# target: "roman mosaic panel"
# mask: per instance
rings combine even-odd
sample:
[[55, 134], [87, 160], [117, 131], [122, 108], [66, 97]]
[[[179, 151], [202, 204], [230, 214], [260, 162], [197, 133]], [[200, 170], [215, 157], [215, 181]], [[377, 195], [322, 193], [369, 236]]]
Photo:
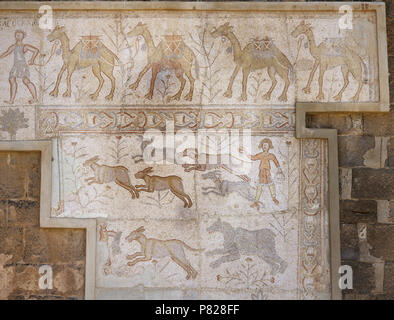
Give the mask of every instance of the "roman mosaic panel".
[[87, 298], [168, 299], [328, 299], [333, 297], [330, 251], [328, 191], [328, 145], [325, 139], [296, 139], [296, 102], [379, 105], [385, 93], [381, 80], [379, 30], [377, 7], [355, 6], [350, 18], [338, 5], [282, 4], [231, 4], [178, 4], [162, 3], [155, 9], [152, 4], [120, 4], [106, 5], [57, 5], [52, 9], [53, 26], [48, 29], [42, 28], [38, 7], [29, 4], [25, 11], [11, 12], [5, 3], [0, 13], [0, 93], [3, 98], [0, 109], [0, 138], [4, 140], [50, 140], [52, 144], [52, 181], [49, 218], [60, 223], [95, 220], [95, 244], [87, 247], [95, 267], [86, 271], [94, 273], [87, 282]]

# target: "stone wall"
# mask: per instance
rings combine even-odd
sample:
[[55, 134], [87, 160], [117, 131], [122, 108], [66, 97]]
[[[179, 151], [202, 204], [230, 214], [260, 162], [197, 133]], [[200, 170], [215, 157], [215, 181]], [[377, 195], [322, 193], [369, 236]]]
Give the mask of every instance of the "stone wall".
[[308, 126], [315, 128], [338, 128], [340, 180], [341, 247], [342, 263], [353, 267], [354, 277], [354, 289], [344, 291], [344, 299], [394, 299], [394, 107], [394, 6], [392, 0], [387, 0], [386, 5], [386, 10], [390, 83], [390, 90], [391, 112], [387, 114], [360, 113], [344, 114], [331, 114], [309, 115]]
[[[40, 152], [0, 152], [0, 289], [0, 299], [84, 299], [85, 241], [85, 234], [84, 230], [60, 229], [43, 229], [39, 227], [40, 167]], [[52, 267], [53, 273], [53, 289], [40, 290], [39, 285], [39, 269], [41, 265], [48, 265]]]

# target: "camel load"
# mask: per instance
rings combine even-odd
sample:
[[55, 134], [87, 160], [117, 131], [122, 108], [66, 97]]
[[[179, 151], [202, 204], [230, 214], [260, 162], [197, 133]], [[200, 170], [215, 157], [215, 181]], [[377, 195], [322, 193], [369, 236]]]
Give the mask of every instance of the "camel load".
[[82, 47], [81, 45], [80, 58], [83, 59], [96, 59], [100, 57], [100, 53], [101, 43], [99, 36], [94, 36], [90, 35], [88, 36], [82, 36], [81, 39]]

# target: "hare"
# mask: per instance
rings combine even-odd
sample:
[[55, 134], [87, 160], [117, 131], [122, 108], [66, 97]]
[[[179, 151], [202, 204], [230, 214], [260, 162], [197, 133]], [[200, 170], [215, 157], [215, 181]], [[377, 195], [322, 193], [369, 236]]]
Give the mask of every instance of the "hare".
[[90, 185], [95, 183], [100, 184], [115, 182], [115, 183], [129, 191], [132, 197], [132, 199], [139, 198], [139, 194], [137, 189], [131, 184], [127, 168], [123, 166], [114, 166], [102, 165], [98, 164], [99, 157], [97, 155], [85, 161], [83, 165], [85, 167], [89, 167], [94, 171], [94, 176], [84, 180]]
[[155, 176], [147, 175], [152, 171], [153, 167], [149, 167], [136, 173], [135, 176], [138, 179], [143, 179], [146, 184], [144, 185], [136, 185], [137, 190], [140, 191], [150, 192], [168, 190], [168, 189], [176, 196], [184, 202], [184, 207], [189, 209], [192, 205], [192, 201], [189, 195], [187, 195], [184, 191], [183, 183], [181, 178], [177, 176], [168, 176], [164, 177], [153, 175]]

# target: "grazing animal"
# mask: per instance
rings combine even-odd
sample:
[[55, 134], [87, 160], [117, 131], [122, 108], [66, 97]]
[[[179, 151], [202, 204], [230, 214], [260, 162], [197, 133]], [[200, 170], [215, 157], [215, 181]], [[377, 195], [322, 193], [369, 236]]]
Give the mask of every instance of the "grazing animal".
[[202, 174], [201, 176], [203, 180], [209, 179], [213, 181], [216, 187], [202, 187], [203, 193], [205, 195], [212, 193], [224, 197], [234, 192], [237, 193], [244, 198], [250, 201], [255, 201], [254, 195], [251, 187], [248, 182], [242, 181], [233, 181], [225, 180], [221, 179], [221, 173], [219, 170], [215, 170]]
[[189, 195], [185, 194], [183, 185], [182, 178], [173, 175], [163, 177], [155, 175], [148, 175], [148, 173], [152, 172], [153, 167], [148, 167], [136, 173], [135, 176], [137, 179], [141, 179], [145, 181], [146, 185], [136, 185], [137, 191], [142, 191], [149, 192], [169, 190], [176, 196], [184, 202], [184, 207], [188, 208], [192, 207], [192, 201]]
[[124, 188], [129, 191], [133, 199], [136, 197], [139, 198], [139, 193], [137, 189], [131, 184], [127, 168], [123, 166], [114, 166], [102, 165], [98, 164], [99, 158], [98, 156], [94, 156], [84, 162], [83, 167], [89, 167], [93, 170], [94, 176], [84, 180], [90, 185], [95, 183], [97, 184], [101, 184], [113, 182]]
[[359, 96], [363, 85], [363, 68], [364, 62], [357, 52], [349, 47], [342, 41], [324, 41], [317, 45], [315, 39], [311, 26], [303, 21], [292, 31], [291, 35], [296, 38], [303, 34], [307, 37], [309, 44], [309, 50], [314, 59], [314, 64], [310, 73], [306, 87], [302, 89], [305, 93], [309, 94], [312, 80], [317, 69], [319, 66], [319, 77], [318, 81], [319, 85], [319, 92], [316, 98], [318, 100], [324, 99], [323, 88], [323, 80], [326, 70], [333, 67], [340, 66], [344, 82], [343, 86], [334, 98], [337, 101], [341, 101], [342, 95], [349, 83], [349, 73], [351, 73], [354, 78], [358, 83], [358, 88], [352, 99], [355, 102], [359, 100]]
[[219, 219], [206, 229], [209, 233], [216, 232], [222, 233], [224, 238], [223, 245], [223, 249], [216, 249], [206, 252], [206, 256], [221, 255], [221, 257], [214, 261], [209, 265], [213, 268], [217, 268], [222, 264], [241, 259], [241, 255], [256, 255], [270, 265], [272, 274], [276, 274], [278, 272], [283, 273], [287, 267], [287, 263], [276, 253], [275, 244], [275, 235], [270, 229], [249, 230], [242, 228], [234, 228], [228, 223]]
[[[111, 80], [111, 89], [109, 94], [105, 98], [108, 100], [112, 100], [114, 95], [115, 87], [115, 78], [113, 74], [115, 60], [119, 61], [118, 57], [100, 41], [97, 40], [97, 47], [90, 48], [91, 44], [87, 44], [85, 48], [81, 39], [71, 50], [70, 48], [70, 41], [67, 35], [66, 35], [64, 26], [56, 26], [47, 38], [51, 42], [58, 39], [61, 43], [63, 65], [58, 75], [54, 89], [50, 93], [51, 96], [57, 97], [59, 86], [63, 74], [67, 69], [67, 75], [66, 79], [67, 83], [67, 90], [64, 92], [63, 97], [71, 97], [71, 78], [74, 71], [78, 69], [83, 69], [88, 67], [92, 67], [92, 72], [99, 82], [97, 90], [89, 96], [94, 100], [97, 98], [102, 88], [104, 81], [102, 74], [103, 73]], [[89, 57], [89, 50], [95, 53]], [[88, 54], [85, 51], [87, 48]], [[89, 43], [92, 42], [88, 40]]]
[[215, 38], [220, 37], [226, 37], [231, 43], [234, 55], [234, 59], [236, 66], [232, 74], [226, 91], [223, 96], [230, 98], [232, 97], [232, 89], [233, 83], [240, 69], [242, 69], [243, 76], [242, 81], [242, 93], [240, 99], [242, 101], [247, 101], [247, 83], [250, 72], [261, 69], [267, 68], [267, 71], [272, 83], [270, 88], [264, 96], [266, 100], [271, 100], [271, 95], [277, 83], [275, 76], [277, 74], [284, 80], [285, 84], [282, 93], [279, 98], [279, 101], [287, 101], [287, 93], [290, 83], [289, 75], [293, 76], [293, 67], [288, 59], [274, 44], [270, 39], [266, 38], [263, 40], [254, 39], [242, 49], [241, 45], [233, 31], [233, 27], [227, 22], [216, 29], [214, 27], [210, 34]]
[[155, 258], [160, 258], [169, 257], [176, 263], [185, 270], [187, 274], [186, 279], [189, 280], [190, 278], [195, 279], [198, 273], [191, 265], [187, 259], [184, 252], [184, 248], [196, 252], [204, 250], [205, 249], [195, 249], [189, 246], [181, 240], [173, 239], [165, 240], [161, 240], [153, 238], [147, 238], [144, 234], [145, 228], [142, 226], [131, 232], [125, 239], [130, 243], [135, 240], [141, 245], [141, 251], [127, 256], [126, 258], [131, 261], [127, 263], [128, 266], [132, 266], [139, 262], [149, 261]]
[[156, 46], [155, 45], [150, 32], [146, 24], [139, 23], [126, 35], [131, 36], [141, 36], [144, 38], [147, 48], [147, 57], [148, 63], [139, 74], [137, 80], [129, 87], [134, 90], [137, 89], [143, 76], [151, 69], [152, 73], [149, 92], [146, 94], [145, 98], [152, 100], [157, 74], [164, 69], [169, 69], [174, 70], [175, 75], [181, 83], [181, 85], [177, 93], [168, 100], [179, 100], [184, 89], [186, 82], [185, 78], [182, 76], [185, 74], [189, 80], [190, 86], [189, 91], [184, 100], [191, 101], [193, 97], [194, 87], [195, 80], [192, 75], [191, 70], [193, 61], [195, 65], [196, 76], [198, 80], [199, 68], [198, 62], [194, 53], [181, 39], [180, 36], [164, 36], [167, 38]]

